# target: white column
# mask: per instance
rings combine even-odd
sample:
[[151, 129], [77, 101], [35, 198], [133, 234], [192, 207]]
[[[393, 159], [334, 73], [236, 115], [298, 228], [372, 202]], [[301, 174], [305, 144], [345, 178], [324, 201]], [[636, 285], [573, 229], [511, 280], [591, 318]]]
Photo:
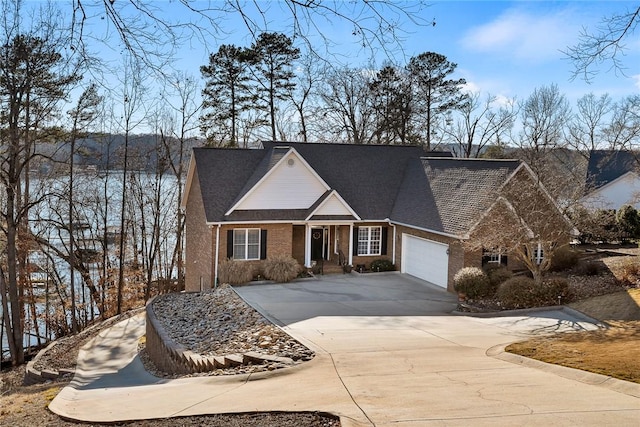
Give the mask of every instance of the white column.
[[213, 287], [217, 289], [218, 279], [219, 256], [219, 252], [220, 244], [219, 246], [220, 234], [220, 224], [218, 224], [216, 228], [216, 241], [214, 259], [214, 278]]
[[348, 265], [354, 266], [353, 265], [353, 244], [354, 246], [353, 237], [353, 223], [350, 224], [349, 235], [349, 249], [348, 260], [349, 258]]
[[396, 226], [393, 224], [391, 224], [391, 225], [393, 229], [393, 233], [392, 237], [393, 241], [392, 246], [392, 262], [395, 266], [396, 262]]
[[311, 266], [311, 227], [308, 223], [306, 224], [305, 225], [305, 266], [308, 268], [312, 267]]

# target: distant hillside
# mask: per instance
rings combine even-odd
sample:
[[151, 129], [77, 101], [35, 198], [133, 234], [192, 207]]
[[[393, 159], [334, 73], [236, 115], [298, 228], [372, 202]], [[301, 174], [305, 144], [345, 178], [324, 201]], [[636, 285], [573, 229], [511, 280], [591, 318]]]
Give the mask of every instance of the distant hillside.
[[[79, 139], [76, 143], [76, 154], [73, 160], [78, 167], [95, 167], [99, 169], [122, 169], [125, 141], [125, 135], [103, 134], [95, 134], [85, 138]], [[160, 160], [166, 160], [167, 155], [166, 151], [162, 146], [159, 135], [129, 135], [129, 143], [128, 164], [130, 169], [154, 171], [158, 165]], [[51, 169], [63, 168], [68, 164], [70, 145], [66, 142], [38, 144], [36, 149], [38, 153], [43, 155], [44, 159], [38, 161], [38, 168]], [[197, 138], [188, 139], [185, 147], [186, 155], [185, 162], [189, 161], [189, 150], [193, 147], [202, 145], [203, 141]], [[170, 155], [176, 160], [178, 155], [178, 142], [174, 139], [171, 144], [172, 148]]]

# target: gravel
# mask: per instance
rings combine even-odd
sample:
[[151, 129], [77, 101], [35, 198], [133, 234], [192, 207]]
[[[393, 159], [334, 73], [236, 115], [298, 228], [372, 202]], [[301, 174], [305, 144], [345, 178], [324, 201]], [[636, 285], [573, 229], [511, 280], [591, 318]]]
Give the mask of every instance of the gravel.
[[[198, 293], [166, 294], [154, 300], [153, 310], [165, 329], [175, 341], [196, 352], [209, 355], [222, 355], [252, 351], [272, 355], [288, 357], [299, 363], [309, 360], [314, 356], [313, 352], [271, 323], [249, 306], [229, 286], [221, 286], [217, 290]], [[0, 382], [3, 386], [0, 395], [0, 425], [66, 427], [81, 425], [92, 426], [101, 424], [77, 423], [63, 420], [45, 409], [51, 396], [50, 389], [56, 390], [68, 383], [68, 379], [44, 385], [22, 386], [19, 379], [24, 377], [24, 367], [0, 373]], [[218, 427], [337, 427], [341, 425], [339, 418], [330, 414], [314, 412], [264, 412], [260, 413], [219, 414], [139, 421], [114, 425], [137, 427], [211, 426]], [[75, 369], [79, 349], [89, 340], [105, 329], [142, 311], [142, 307], [100, 323], [76, 335], [61, 338], [53, 348], [40, 356], [36, 369]], [[254, 365], [214, 371], [197, 375], [228, 375], [270, 369], [268, 365]], [[175, 377], [158, 371], [149, 360], [142, 345], [140, 356], [147, 369], [154, 375], [164, 377]]]

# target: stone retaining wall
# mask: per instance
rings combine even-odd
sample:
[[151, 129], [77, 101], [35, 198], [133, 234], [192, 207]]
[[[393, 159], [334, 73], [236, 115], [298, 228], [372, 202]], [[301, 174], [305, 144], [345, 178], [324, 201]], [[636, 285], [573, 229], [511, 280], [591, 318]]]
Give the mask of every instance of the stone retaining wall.
[[42, 383], [49, 381], [56, 380], [60, 378], [69, 378], [73, 376], [75, 372], [75, 369], [44, 370], [40, 371], [34, 367], [38, 361], [46, 352], [50, 350], [56, 345], [58, 341], [52, 341], [47, 347], [39, 351], [33, 359], [27, 363], [24, 382], [27, 385]]
[[270, 355], [265, 355], [254, 352], [249, 352], [242, 354], [232, 354], [220, 356], [204, 356], [193, 352], [172, 340], [164, 329], [154, 313], [153, 306], [154, 297], [146, 304], [146, 350], [150, 358], [159, 369], [170, 374], [188, 374], [211, 371], [217, 369], [223, 369], [241, 365], [271, 363], [282, 366], [293, 365], [294, 361], [289, 358]]

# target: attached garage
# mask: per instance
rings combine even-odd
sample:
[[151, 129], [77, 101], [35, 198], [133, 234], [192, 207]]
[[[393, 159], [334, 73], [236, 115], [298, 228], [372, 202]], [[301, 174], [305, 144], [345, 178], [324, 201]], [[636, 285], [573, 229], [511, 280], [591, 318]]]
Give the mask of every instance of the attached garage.
[[402, 250], [401, 271], [446, 289], [448, 281], [449, 246], [446, 244], [425, 239], [403, 233], [402, 236]]

